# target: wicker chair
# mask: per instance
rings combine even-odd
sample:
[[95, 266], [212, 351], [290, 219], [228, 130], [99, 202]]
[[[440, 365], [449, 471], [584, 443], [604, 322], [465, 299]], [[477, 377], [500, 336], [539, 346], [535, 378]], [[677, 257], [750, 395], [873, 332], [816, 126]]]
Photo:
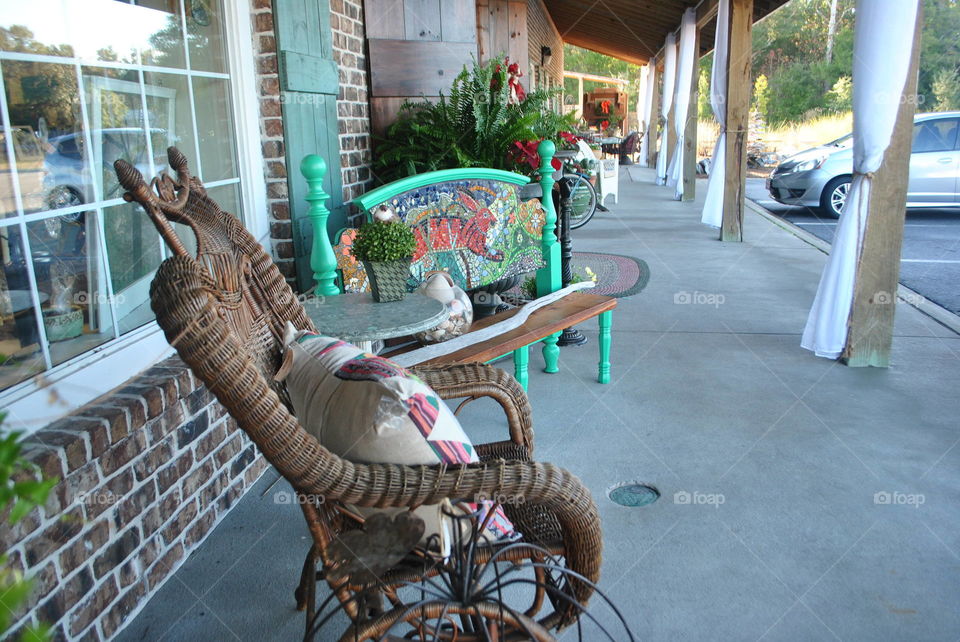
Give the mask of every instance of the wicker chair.
[[[345, 530], [360, 526], [337, 507], [346, 502], [357, 506], [410, 507], [481, 494], [523, 496], [524, 505], [504, 507], [526, 540], [542, 546], [585, 579], [597, 582], [601, 559], [601, 535], [598, 513], [589, 492], [574, 475], [556, 466], [529, 461], [533, 447], [530, 406], [523, 389], [505, 372], [480, 363], [415, 369], [444, 399], [491, 397], [507, 412], [510, 439], [476, 446], [482, 462], [455, 467], [354, 464], [327, 451], [296, 422], [284, 387], [271, 376], [280, 368], [282, 331], [288, 320], [299, 328], [315, 328], [270, 257], [235, 217], [221, 209], [189, 173], [186, 158], [175, 147], [168, 150], [169, 164], [177, 179], [164, 175], [147, 184], [135, 168], [121, 159], [114, 164], [126, 200], [142, 204], [173, 254], [160, 265], [151, 287], [151, 305], [169, 342], [258, 447], [264, 456], [304, 499], [322, 496], [323, 503], [300, 501], [313, 539], [296, 593], [298, 609], [306, 609], [308, 633], [314, 615], [316, 578], [325, 577], [330, 544]], [[357, 596], [364, 589], [346, 581], [328, 582], [353, 624], [343, 639], [378, 639], [396, 620], [409, 618], [392, 587], [416, 577], [416, 571], [403, 564], [381, 576], [377, 587], [394, 605], [386, 611]], [[585, 606], [593, 590], [590, 584], [568, 578], [552, 590], [537, 589], [533, 605], [523, 613], [511, 611], [510, 622], [525, 618], [535, 632], [562, 628], [576, 620], [577, 611], [557, 596], [558, 590]], [[193, 257], [170, 223], [187, 224], [196, 235], [197, 251]], [[446, 612], [476, 618], [496, 616], [487, 610], [454, 605]], [[515, 561], [537, 557], [519, 547], [504, 559]], [[546, 595], [554, 609], [535, 620]], [[472, 639], [462, 631], [460, 639]]]

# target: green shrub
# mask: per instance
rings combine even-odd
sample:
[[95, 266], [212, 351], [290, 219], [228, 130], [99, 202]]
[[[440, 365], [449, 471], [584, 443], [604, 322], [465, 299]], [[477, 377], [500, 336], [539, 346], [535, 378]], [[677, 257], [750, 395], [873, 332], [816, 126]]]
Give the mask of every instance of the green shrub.
[[360, 261], [385, 262], [412, 257], [416, 244], [414, 233], [405, 223], [397, 221], [385, 222], [376, 221], [363, 224], [358, 231], [352, 247], [352, 253]]

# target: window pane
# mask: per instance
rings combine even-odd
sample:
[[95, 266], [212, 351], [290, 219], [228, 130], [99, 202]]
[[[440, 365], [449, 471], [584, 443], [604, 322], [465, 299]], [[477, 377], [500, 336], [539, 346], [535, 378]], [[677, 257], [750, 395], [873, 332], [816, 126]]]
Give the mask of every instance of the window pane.
[[954, 149], [957, 133], [958, 120], [954, 119], [927, 120], [914, 125], [912, 152], [916, 153], [949, 151]]
[[136, 0], [137, 11], [151, 19], [152, 31], [147, 37], [149, 45], [141, 50], [144, 65], [184, 68], [185, 64], [184, 43], [179, 0]]
[[132, 203], [127, 203], [106, 209], [104, 222], [109, 271], [121, 334], [154, 320], [154, 316], [149, 305], [149, 286], [155, 271], [162, 259], [161, 240], [151, 220], [140, 206]]
[[208, 0], [185, 0], [187, 15], [186, 22], [190, 55], [190, 68], [197, 70], [226, 73], [226, 68], [225, 44], [223, 34], [222, 8], [219, 4]]
[[[15, 196], [13, 188], [13, 165], [10, 161], [7, 151], [7, 135], [5, 131], [0, 130], [0, 218], [16, 215], [16, 205]], [[15, 148], [21, 137], [16, 133], [20, 130], [14, 130], [13, 134]]]
[[42, 307], [45, 329], [49, 343], [52, 363], [56, 365], [114, 338], [112, 318], [103, 275], [102, 264], [97, 247], [97, 225], [95, 212], [78, 213], [55, 216], [28, 224], [29, 239], [38, 289], [45, 303]]
[[242, 220], [241, 204], [238, 184], [231, 184], [207, 188], [208, 195], [219, 204], [222, 210], [229, 213]]
[[73, 52], [66, 21], [51, 18], [51, 16], [61, 16], [64, 12], [63, 2], [59, 0], [31, 0], [27, 2], [4, 2], [0, 12], [0, 51], [23, 52], [59, 56], [72, 56]]
[[[44, 363], [39, 343], [37, 322], [32, 300], [19, 226], [0, 228], [0, 255], [3, 269], [0, 273], [0, 354], [3, 358], [0, 367], [0, 389], [13, 385], [43, 371]], [[47, 301], [42, 294], [41, 301]]]
[[38, 63], [6, 60], [2, 63], [6, 95], [11, 125], [16, 169], [25, 213], [73, 205], [93, 200], [89, 189], [89, 170], [87, 166], [75, 67], [67, 64]]
[[230, 102], [228, 82], [220, 79], [202, 78], [193, 78], [196, 116], [201, 158], [201, 177], [204, 183], [237, 177], [235, 137], [235, 129]]
[[144, 76], [146, 85], [145, 90], [151, 130], [151, 138], [158, 171], [166, 167], [166, 147], [177, 146], [195, 166], [196, 151], [194, 139], [188, 80], [186, 76], [147, 72]]
[[112, 61], [135, 64], [142, 60], [146, 63], [183, 68], [183, 44], [179, 17], [175, 12], [175, 2], [151, 3], [165, 8], [158, 9], [109, 0], [65, 0], [63, 14], [61, 19], [68, 25], [71, 41], [78, 57], [85, 61]]
[[141, 88], [135, 72], [102, 68], [82, 67], [88, 117], [90, 124], [90, 142], [95, 168], [93, 179], [102, 190], [100, 197], [104, 200], [119, 198], [122, 194], [113, 166], [116, 159], [124, 159], [137, 167], [146, 178], [152, 175], [148, 153]]

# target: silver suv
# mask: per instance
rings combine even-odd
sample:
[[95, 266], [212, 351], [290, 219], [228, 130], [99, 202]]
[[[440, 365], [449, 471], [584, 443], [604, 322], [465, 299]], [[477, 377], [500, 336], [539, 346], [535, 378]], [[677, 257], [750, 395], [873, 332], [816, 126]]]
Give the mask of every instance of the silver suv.
[[[907, 208], [928, 207], [960, 207], [960, 112], [915, 114], [907, 199]], [[783, 204], [819, 208], [827, 216], [838, 217], [845, 202], [851, 179], [853, 146], [852, 133], [827, 144], [790, 156], [777, 166], [767, 179], [767, 188], [774, 199]]]

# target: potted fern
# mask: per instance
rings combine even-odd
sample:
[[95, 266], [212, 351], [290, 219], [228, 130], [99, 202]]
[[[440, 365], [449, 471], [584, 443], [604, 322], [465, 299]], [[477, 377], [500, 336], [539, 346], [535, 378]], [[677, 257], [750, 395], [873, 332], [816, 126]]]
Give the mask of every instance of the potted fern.
[[410, 274], [410, 266], [416, 243], [413, 231], [404, 223], [398, 220], [383, 221], [375, 220], [364, 224], [359, 228], [351, 250], [354, 256], [363, 264], [370, 281], [373, 299], [378, 302], [398, 301], [403, 299], [407, 291], [407, 284]]

